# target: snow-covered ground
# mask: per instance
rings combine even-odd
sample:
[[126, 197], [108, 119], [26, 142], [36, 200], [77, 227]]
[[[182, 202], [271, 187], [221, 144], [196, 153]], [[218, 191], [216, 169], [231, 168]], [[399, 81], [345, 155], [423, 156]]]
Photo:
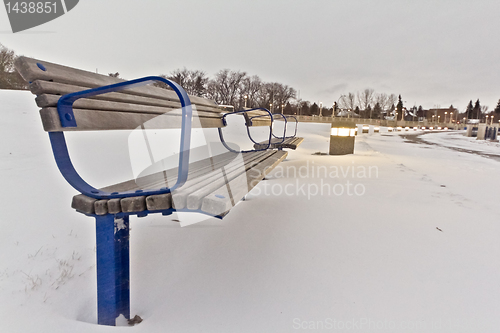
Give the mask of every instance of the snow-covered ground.
[[[299, 134], [306, 139], [297, 151], [291, 151], [286, 161], [234, 208], [224, 220], [211, 219], [181, 229], [174, 216], [152, 216], [131, 219], [131, 313], [140, 315], [145, 321], [133, 327], [105, 327], [96, 325], [95, 235], [94, 220], [72, 211], [70, 203], [75, 191], [66, 183], [57, 170], [31, 94], [27, 92], [0, 91], [1, 124], [0, 167], [2, 212], [0, 242], [0, 332], [292, 332], [299, 331], [426, 332], [497, 332], [500, 325], [500, 226], [497, 219], [498, 192], [500, 185], [497, 160], [445, 147], [461, 145], [500, 154], [498, 145], [468, 139], [455, 133], [426, 134], [421, 138], [440, 145], [408, 142], [404, 133], [386, 133], [357, 136], [355, 155], [337, 156], [313, 155], [317, 152], [328, 152], [329, 124], [300, 123]], [[96, 183], [119, 177], [120, 166], [129, 165], [125, 136], [122, 142], [126, 147], [104, 147], [100, 136], [84, 134], [69, 143], [74, 148], [96, 156], [90, 159], [75, 155], [82, 171], [91, 175], [105, 166], [108, 171], [94, 175]], [[93, 165], [110, 152], [122, 156], [97, 166]]]
[[475, 137], [464, 137], [465, 131], [445, 131], [447, 132], [442, 132], [431, 135], [426, 135], [422, 136], [422, 140], [426, 142], [452, 148], [459, 151], [464, 150], [485, 155], [495, 155], [500, 156], [500, 143], [487, 140], [479, 140]]

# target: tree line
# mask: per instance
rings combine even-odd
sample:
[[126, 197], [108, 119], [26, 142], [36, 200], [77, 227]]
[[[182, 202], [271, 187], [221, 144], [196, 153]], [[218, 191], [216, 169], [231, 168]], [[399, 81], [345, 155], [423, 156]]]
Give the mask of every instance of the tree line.
[[481, 104], [478, 98], [474, 104], [471, 99], [466, 107], [464, 112], [459, 115], [463, 118], [472, 119], [483, 119], [487, 117], [494, 116], [496, 120], [500, 119], [500, 99], [498, 102], [494, 110], [488, 112], [489, 107]]
[[[398, 119], [413, 120], [417, 118], [427, 118], [426, 110], [420, 105], [418, 108], [416, 105], [408, 108], [404, 107], [400, 94], [397, 98], [395, 94], [375, 93], [373, 89], [367, 88], [360, 92], [353, 93], [351, 92], [340, 96], [334, 107], [336, 115], [347, 115], [346, 110], [350, 110], [352, 115], [363, 118], [382, 119], [386, 116], [392, 116], [397, 115]], [[468, 119], [483, 119], [486, 115], [490, 116], [494, 114], [496, 119], [500, 119], [500, 99], [494, 110], [488, 113], [489, 106], [482, 106], [479, 99], [474, 103], [471, 99], [463, 112], [459, 112], [457, 119], [467, 118]], [[451, 104], [449, 110], [456, 110]]]
[[[205, 72], [200, 70], [191, 70], [185, 68], [172, 71], [169, 75], [161, 74], [160, 76], [173, 81], [182, 86], [188, 94], [211, 99], [220, 105], [231, 105], [239, 110], [245, 107], [250, 108], [255, 108], [260, 107], [270, 109], [276, 112], [280, 112], [294, 100], [297, 93], [295, 89], [287, 85], [276, 82], [263, 82], [258, 75], [249, 76], [245, 71], [237, 71], [226, 69], [221, 70], [216, 73], [213, 78], [209, 78]], [[159, 82], [155, 85], [165, 88], [168, 88], [167, 84]]]
[[[374, 89], [367, 88], [359, 92], [354, 93], [350, 92], [346, 94], [341, 95], [337, 102], [334, 103], [335, 112], [341, 114], [352, 113], [356, 116], [373, 119], [382, 119], [389, 114], [394, 113], [396, 100], [398, 102], [398, 98], [395, 94], [375, 93]], [[399, 101], [402, 109], [401, 97], [399, 95]]]

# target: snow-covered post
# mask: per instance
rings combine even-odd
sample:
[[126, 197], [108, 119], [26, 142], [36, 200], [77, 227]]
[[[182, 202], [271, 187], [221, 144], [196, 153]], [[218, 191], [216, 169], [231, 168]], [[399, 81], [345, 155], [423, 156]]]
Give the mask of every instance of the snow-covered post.
[[356, 131], [356, 127], [355, 123], [351, 122], [341, 121], [333, 121], [331, 127], [330, 145], [329, 154], [332, 155], [338, 155], [353, 154], [354, 150], [355, 139]]
[[486, 124], [478, 124], [477, 138], [475, 139], [480, 140], [485, 140], [487, 127]]
[[471, 124], [467, 124], [465, 125], [466, 127], [466, 131], [465, 136], [468, 137], [472, 137], [472, 131], [473, 125]]

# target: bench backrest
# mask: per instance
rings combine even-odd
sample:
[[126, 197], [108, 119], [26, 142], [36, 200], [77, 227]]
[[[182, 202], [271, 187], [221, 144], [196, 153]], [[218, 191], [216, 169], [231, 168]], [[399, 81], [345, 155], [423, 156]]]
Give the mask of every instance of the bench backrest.
[[247, 126], [271, 126], [272, 122], [272, 118], [270, 117], [268, 112], [263, 110], [254, 110], [243, 113], [246, 123]]
[[[57, 110], [57, 102], [62, 95], [117, 83], [125, 81], [117, 78], [81, 70], [26, 57], [19, 57], [15, 63], [15, 67], [24, 79], [28, 82], [31, 92], [36, 95], [36, 103], [41, 108], [40, 112], [44, 129], [49, 132], [60, 131], [106, 130], [135, 129], [147, 123], [149, 128], [181, 128], [181, 106], [178, 96], [174, 91], [152, 86], [141, 86], [88, 98], [81, 98], [72, 105], [77, 127], [62, 127]], [[193, 127], [224, 127], [221, 118], [221, 108], [213, 101], [195, 96], [189, 96], [192, 104], [196, 108], [199, 121], [193, 121]]]

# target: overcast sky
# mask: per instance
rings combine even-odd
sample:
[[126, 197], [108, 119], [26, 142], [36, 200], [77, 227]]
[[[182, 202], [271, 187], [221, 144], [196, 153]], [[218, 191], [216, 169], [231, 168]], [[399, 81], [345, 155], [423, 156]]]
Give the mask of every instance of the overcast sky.
[[421, 105], [425, 108], [454, 106], [463, 111], [469, 101], [478, 99], [492, 111], [500, 98], [500, 0], [494, 0], [288, 0], [257, 0], [249, 1], [227, 0], [141, 0], [82, 0], [73, 10], [51, 22], [20, 33], [12, 34], [5, 9], [0, 9], [0, 42], [20, 54], [71, 66], [102, 73], [118, 72], [127, 80], [148, 75], [167, 74], [176, 68], [200, 69], [212, 77], [219, 69], [228, 68], [260, 76], [263, 80], [284, 83], [300, 91], [300, 98], [330, 106], [343, 94], [372, 87], [376, 92], [401, 94], [406, 106]]

